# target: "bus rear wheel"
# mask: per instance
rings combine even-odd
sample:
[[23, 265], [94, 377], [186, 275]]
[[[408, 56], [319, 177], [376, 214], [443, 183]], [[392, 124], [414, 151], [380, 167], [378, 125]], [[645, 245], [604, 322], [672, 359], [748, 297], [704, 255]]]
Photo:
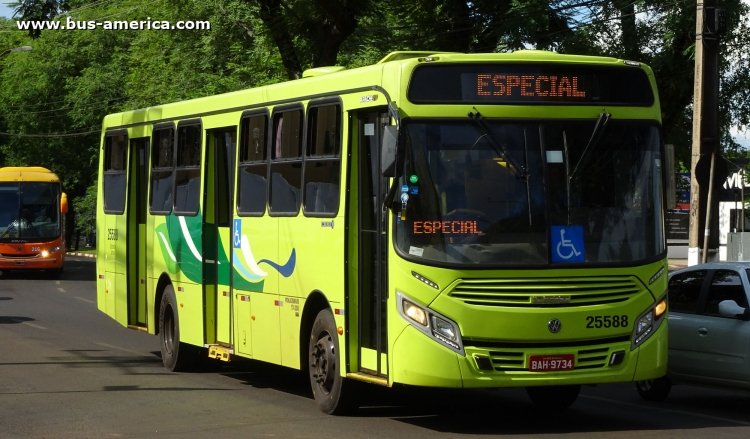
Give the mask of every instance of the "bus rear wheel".
[[528, 387], [526, 390], [529, 397], [535, 406], [544, 409], [565, 409], [571, 406], [576, 400], [579, 394], [581, 385], [561, 385], [559, 386]]
[[309, 378], [315, 401], [323, 412], [330, 414], [347, 414], [354, 408], [351, 398], [351, 392], [347, 392], [348, 384], [341, 375], [341, 361], [338, 337], [334, 318], [330, 310], [324, 309], [318, 313], [312, 326], [308, 347], [308, 362]]
[[169, 285], [165, 287], [159, 310], [159, 327], [160, 347], [162, 360], [164, 367], [171, 371], [185, 371], [193, 367], [197, 360], [199, 349], [180, 341], [179, 318], [177, 303], [173, 287]]

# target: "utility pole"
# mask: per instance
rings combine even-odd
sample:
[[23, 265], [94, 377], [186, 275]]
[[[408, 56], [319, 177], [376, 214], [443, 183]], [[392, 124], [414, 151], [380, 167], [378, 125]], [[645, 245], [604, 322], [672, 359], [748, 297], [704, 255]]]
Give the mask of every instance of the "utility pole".
[[715, 259], [719, 249], [718, 200], [714, 193], [721, 184], [711, 184], [714, 179], [721, 178], [721, 173], [716, 172], [717, 156], [720, 152], [718, 112], [719, 76], [719, 35], [724, 29], [723, 10], [716, 7], [716, 0], [697, 0], [696, 23], [694, 100], [691, 165], [691, 189], [688, 265], [693, 265]]

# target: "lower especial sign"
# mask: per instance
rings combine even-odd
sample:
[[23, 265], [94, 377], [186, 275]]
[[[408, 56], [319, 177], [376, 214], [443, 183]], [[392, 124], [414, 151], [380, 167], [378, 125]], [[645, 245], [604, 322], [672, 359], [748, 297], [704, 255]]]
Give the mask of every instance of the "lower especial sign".
[[417, 234], [470, 235], [476, 235], [480, 234], [476, 220], [441, 220], [423, 221], [419, 220], [413, 222], [412, 234], [418, 235]]

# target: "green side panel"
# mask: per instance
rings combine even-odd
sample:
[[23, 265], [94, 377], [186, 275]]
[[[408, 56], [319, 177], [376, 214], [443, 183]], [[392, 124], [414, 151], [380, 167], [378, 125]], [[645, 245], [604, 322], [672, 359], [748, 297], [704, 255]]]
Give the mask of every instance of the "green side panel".
[[169, 235], [166, 224], [159, 224], [155, 229], [156, 240], [161, 251], [161, 259], [166, 266], [167, 272], [171, 274], [176, 274], [178, 269], [176, 257], [173, 252], [169, 241], [168, 240]]
[[202, 282], [202, 238], [201, 240], [203, 219], [202, 215], [188, 216], [178, 216], [171, 213], [167, 218], [166, 224], [169, 240], [178, 265], [180, 269], [190, 281], [198, 283]]
[[180, 336], [181, 341], [194, 345], [202, 346], [204, 342], [204, 325], [203, 288], [202, 284], [196, 284], [185, 282], [174, 282], [175, 293], [179, 310]]
[[249, 295], [235, 293], [234, 296], [235, 329], [234, 346], [236, 352], [243, 356], [252, 357], [251, 319], [251, 304]]
[[280, 313], [279, 315], [280, 308], [278, 295], [260, 293], [251, 295], [251, 334], [253, 358], [277, 364], [281, 364], [279, 321]]

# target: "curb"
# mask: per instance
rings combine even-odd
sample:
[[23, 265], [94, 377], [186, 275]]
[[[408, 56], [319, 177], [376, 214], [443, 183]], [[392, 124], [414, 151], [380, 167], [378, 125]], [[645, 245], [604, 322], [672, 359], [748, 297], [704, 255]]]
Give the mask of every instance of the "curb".
[[69, 256], [75, 256], [91, 258], [96, 258], [96, 254], [89, 253], [73, 252], [67, 252], [66, 255]]

